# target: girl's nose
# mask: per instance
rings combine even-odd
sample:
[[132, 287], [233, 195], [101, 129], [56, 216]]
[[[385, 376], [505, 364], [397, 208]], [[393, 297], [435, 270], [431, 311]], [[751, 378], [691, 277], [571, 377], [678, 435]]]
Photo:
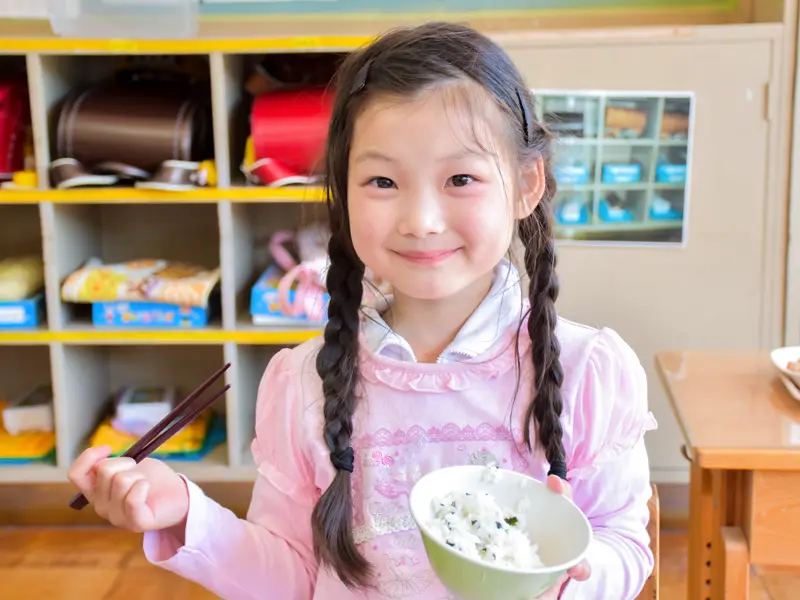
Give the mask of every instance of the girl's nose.
[[420, 190], [403, 199], [398, 226], [398, 232], [405, 236], [422, 237], [441, 233], [445, 228], [445, 222], [444, 213], [440, 198], [434, 191]]

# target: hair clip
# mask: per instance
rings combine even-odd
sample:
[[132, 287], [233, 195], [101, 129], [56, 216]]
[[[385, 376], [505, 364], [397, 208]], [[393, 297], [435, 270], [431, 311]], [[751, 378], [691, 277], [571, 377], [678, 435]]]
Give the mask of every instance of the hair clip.
[[359, 92], [365, 88], [369, 71], [373, 59], [368, 59], [365, 63], [359, 70], [356, 74], [353, 85], [350, 91], [350, 94], [353, 95]]
[[532, 138], [531, 127], [532, 124], [530, 116], [529, 108], [523, 97], [521, 90], [517, 87], [516, 93], [521, 112], [523, 124], [523, 130], [525, 145], [529, 146]]

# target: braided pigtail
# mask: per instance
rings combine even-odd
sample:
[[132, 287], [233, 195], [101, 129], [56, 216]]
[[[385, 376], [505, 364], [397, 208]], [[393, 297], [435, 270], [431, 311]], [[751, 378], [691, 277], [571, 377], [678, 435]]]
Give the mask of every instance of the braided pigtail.
[[[525, 268], [530, 280], [529, 296], [530, 308], [527, 326], [532, 345], [532, 354], [535, 377], [535, 397], [526, 410], [524, 440], [527, 446], [531, 447], [530, 425], [533, 420], [537, 426], [537, 437], [545, 452], [546, 458], [550, 465], [550, 473], [566, 479], [566, 464], [562, 439], [561, 413], [563, 408], [561, 390], [564, 375], [560, 360], [560, 344], [555, 332], [557, 317], [555, 305], [559, 289], [559, 284], [555, 268], [556, 264], [555, 245], [550, 233], [551, 219], [548, 213], [550, 204], [539, 203], [531, 219], [536, 221], [541, 228], [537, 236], [531, 223], [522, 223], [521, 228], [526, 233], [520, 235], [525, 246]], [[540, 244], [535, 237], [545, 238]]]
[[324, 438], [331, 453], [331, 460], [336, 470], [336, 475], [315, 506], [312, 516], [312, 524], [315, 554], [320, 564], [331, 566], [345, 585], [352, 588], [366, 585], [370, 569], [369, 564], [357, 548], [353, 537], [351, 477], [354, 467], [354, 452], [350, 445], [356, 400], [355, 388], [358, 378], [358, 350], [359, 312], [363, 291], [364, 265], [352, 253], [347, 243], [341, 240], [346, 231], [340, 230], [331, 237], [328, 248], [330, 263], [326, 284], [330, 298], [327, 322], [324, 333], [324, 343], [317, 356], [316, 367], [322, 382], [324, 397]]
[[556, 183], [549, 158], [551, 141], [550, 133], [531, 117], [529, 94], [518, 88], [517, 96], [520, 112], [524, 145], [533, 155], [543, 159], [544, 187], [542, 198], [531, 215], [520, 221], [518, 231], [524, 250], [524, 266], [530, 281], [529, 288], [530, 307], [527, 326], [531, 342], [535, 382], [535, 395], [525, 414], [524, 443], [531, 449], [531, 422], [536, 424], [537, 436], [550, 466], [550, 472], [566, 480], [566, 463], [562, 437], [563, 433], [560, 419], [563, 408], [561, 390], [564, 374], [560, 361], [560, 344], [555, 331], [558, 319], [555, 305], [559, 291], [559, 283], [556, 271], [556, 255], [551, 202], [556, 192]]

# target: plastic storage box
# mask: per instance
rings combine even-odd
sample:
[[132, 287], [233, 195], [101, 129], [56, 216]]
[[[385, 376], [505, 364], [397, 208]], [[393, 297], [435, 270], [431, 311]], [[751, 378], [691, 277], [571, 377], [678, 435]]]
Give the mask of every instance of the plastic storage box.
[[53, 32], [61, 36], [88, 38], [119, 38], [123, 39], [144, 38], [183, 38], [196, 35], [198, 27], [199, 0], [47, 0], [48, 13]]

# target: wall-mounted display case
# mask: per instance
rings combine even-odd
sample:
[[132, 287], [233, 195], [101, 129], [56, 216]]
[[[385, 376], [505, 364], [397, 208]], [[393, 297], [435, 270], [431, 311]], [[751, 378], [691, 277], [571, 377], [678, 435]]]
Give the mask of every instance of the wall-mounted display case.
[[688, 210], [693, 97], [691, 93], [572, 91], [537, 90], [538, 116], [557, 138], [554, 166], [558, 192], [553, 205], [559, 239], [579, 242], [684, 244]]

